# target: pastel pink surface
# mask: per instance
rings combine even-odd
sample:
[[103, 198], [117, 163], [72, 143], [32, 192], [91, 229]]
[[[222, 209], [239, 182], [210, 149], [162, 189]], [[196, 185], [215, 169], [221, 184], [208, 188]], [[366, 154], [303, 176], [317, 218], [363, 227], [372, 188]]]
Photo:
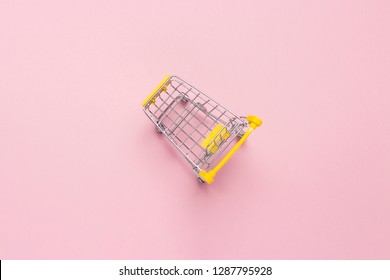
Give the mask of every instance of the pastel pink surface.
[[[338, 259], [390, 259], [390, 80], [389, 1], [229, 1], [6, 1], [0, 4], [0, 259]], [[167, 73], [174, 73], [189, 81], [239, 115], [255, 114], [263, 118], [263, 124], [218, 175], [213, 185], [198, 185], [190, 167], [169, 142], [155, 132], [152, 124], [142, 112], [141, 102]]]

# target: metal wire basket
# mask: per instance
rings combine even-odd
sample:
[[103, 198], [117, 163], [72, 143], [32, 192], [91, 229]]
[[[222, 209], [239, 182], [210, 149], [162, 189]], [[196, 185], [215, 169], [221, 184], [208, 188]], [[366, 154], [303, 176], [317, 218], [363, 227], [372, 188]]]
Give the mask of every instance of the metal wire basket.
[[240, 147], [245, 141], [252, 131], [261, 125], [262, 121], [257, 116], [239, 117], [214, 100], [187, 82], [176, 76], [168, 75], [142, 103], [144, 111], [149, 118], [155, 125], [158, 132], [164, 134], [169, 141], [177, 148], [191, 165], [199, 181], [203, 182], [212, 183], [216, 174], [222, 167]]

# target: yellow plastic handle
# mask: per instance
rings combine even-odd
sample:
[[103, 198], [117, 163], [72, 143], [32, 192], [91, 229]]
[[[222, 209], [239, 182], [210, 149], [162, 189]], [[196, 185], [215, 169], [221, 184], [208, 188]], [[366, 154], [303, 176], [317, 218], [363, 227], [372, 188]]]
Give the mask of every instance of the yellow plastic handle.
[[154, 103], [153, 95], [154, 96], [166, 83], [171, 77], [170, 73], [169, 75], [166, 76], [163, 80], [153, 91], [142, 103], [142, 105], [144, 108], [146, 104], [153, 98], [152, 103]]
[[262, 120], [255, 116], [248, 116], [247, 119], [249, 123], [249, 127], [245, 133], [237, 143], [213, 169], [209, 171], [202, 170], [199, 172], [199, 176], [207, 183], [210, 184], [213, 182], [214, 178], [217, 173], [229, 160], [236, 152], [242, 145], [253, 131], [262, 124]]

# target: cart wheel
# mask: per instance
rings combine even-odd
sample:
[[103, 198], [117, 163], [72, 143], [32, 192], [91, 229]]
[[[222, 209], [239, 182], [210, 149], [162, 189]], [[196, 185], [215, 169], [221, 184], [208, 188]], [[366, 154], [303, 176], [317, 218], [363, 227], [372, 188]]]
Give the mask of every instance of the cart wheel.
[[185, 94], [183, 92], [183, 98], [182, 96], [181, 100], [183, 103], [187, 103], [189, 99], [189, 97]]
[[165, 129], [166, 128], [164, 124], [160, 123], [155, 127], [157, 131], [157, 132], [161, 134]]
[[197, 177], [198, 181], [203, 184], [204, 183], [206, 182], [200, 177]]
[[198, 102], [197, 101], [196, 105], [199, 109], [205, 113], [207, 113], [207, 109], [206, 108], [202, 103]]

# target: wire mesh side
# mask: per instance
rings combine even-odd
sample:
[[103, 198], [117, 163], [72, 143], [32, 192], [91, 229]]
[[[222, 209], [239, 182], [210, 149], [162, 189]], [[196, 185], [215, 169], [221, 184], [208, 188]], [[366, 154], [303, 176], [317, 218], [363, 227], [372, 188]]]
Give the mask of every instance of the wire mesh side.
[[[160, 91], [155, 98], [153, 103], [148, 104], [144, 110], [150, 119], [155, 123], [158, 128], [180, 151], [192, 165], [194, 168], [206, 170], [210, 169], [216, 161], [232, 143], [238, 134], [239, 136], [247, 125], [246, 120], [237, 116], [209, 97], [178, 77], [171, 77], [164, 90]], [[222, 125], [229, 131], [229, 136], [225, 139], [221, 139], [218, 144], [218, 150], [214, 153], [210, 153], [210, 149], [202, 147], [201, 143], [218, 124]], [[218, 133], [211, 142], [217, 143], [216, 139], [221, 136]]]

